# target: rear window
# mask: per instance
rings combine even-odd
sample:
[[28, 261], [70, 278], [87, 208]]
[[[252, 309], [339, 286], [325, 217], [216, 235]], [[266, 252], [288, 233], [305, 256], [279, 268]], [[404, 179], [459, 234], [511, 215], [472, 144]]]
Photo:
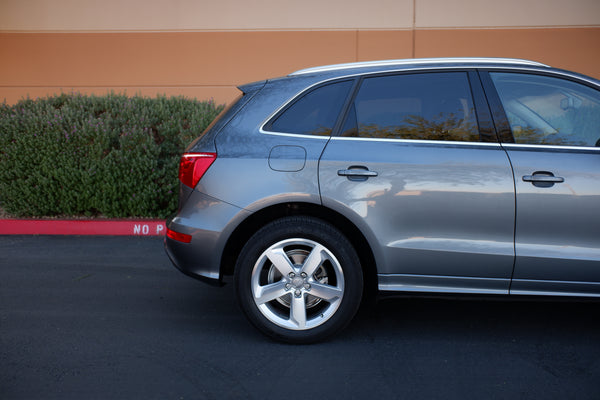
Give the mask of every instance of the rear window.
[[272, 119], [264, 128], [267, 131], [283, 133], [301, 134], [323, 136], [330, 136], [332, 131], [354, 81], [342, 81], [318, 87], [301, 96]]

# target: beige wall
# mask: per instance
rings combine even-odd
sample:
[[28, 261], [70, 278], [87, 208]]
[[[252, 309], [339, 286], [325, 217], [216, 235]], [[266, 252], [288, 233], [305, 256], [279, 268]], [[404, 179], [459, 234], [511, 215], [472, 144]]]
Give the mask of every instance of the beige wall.
[[2, 0], [0, 7], [0, 28], [12, 30], [216, 30], [346, 29], [367, 28], [407, 28], [413, 25], [413, 0], [304, 0], [300, 1], [282, 0], [124, 0]]
[[419, 28], [479, 27], [484, 28], [513, 27], [556, 27], [579, 26], [600, 26], [600, 1], [596, 0], [452, 0], [416, 0], [416, 23]]
[[470, 27], [509, 27], [596, 26], [600, 24], [600, 0], [368, 0], [252, 0], [81, 0], [1, 0], [0, 5], [0, 30], [66, 31], [115, 30], [125, 31], [136, 30], [220, 30], [379, 29]]
[[250, 81], [286, 74], [295, 70], [315, 65], [377, 59], [454, 56], [487, 56], [528, 58], [600, 78], [600, 1], [596, 0], [456, 0], [306, 0], [302, 1], [258, 0], [251, 2], [239, 0], [201, 1], [183, 0], [0, 0], [0, 98], [12, 103], [27, 95], [35, 97], [61, 92], [104, 93], [111, 90], [150, 95], [162, 93], [228, 102], [237, 94], [236, 85]]

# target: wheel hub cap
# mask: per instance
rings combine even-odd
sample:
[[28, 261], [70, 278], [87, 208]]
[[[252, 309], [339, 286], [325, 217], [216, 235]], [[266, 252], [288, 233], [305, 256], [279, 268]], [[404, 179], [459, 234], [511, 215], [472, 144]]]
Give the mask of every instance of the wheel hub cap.
[[304, 285], [306, 281], [307, 280], [300, 277], [296, 277], [294, 278], [293, 278], [292, 282], [291, 282], [295, 289], [300, 289], [304, 288]]
[[258, 259], [252, 272], [251, 284], [255, 302], [259, 310], [270, 322], [287, 329], [298, 330], [310, 329], [322, 324], [332, 317], [341, 303], [344, 291], [343, 271], [340, 264], [331, 251], [318, 243], [308, 239], [294, 238], [280, 241], [267, 248]]

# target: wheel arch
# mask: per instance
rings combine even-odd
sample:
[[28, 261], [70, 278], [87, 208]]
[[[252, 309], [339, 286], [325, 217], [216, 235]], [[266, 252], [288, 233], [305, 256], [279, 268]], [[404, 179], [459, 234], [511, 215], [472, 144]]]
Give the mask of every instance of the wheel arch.
[[376, 262], [375, 257], [367, 239], [356, 225], [343, 215], [331, 209], [316, 204], [297, 202], [288, 202], [270, 206], [253, 213], [237, 226], [230, 236], [224, 248], [220, 266], [221, 276], [233, 275], [235, 264], [243, 246], [254, 233], [269, 222], [283, 217], [300, 215], [318, 218], [329, 223], [344, 233], [346, 237], [351, 243], [358, 254], [363, 272], [364, 288], [364, 297], [369, 299], [376, 295], [378, 287]]

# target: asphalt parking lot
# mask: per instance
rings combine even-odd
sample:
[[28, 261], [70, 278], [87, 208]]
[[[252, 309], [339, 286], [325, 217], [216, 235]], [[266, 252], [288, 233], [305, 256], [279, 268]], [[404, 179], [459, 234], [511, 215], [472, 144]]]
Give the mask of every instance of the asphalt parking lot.
[[362, 311], [348, 329], [329, 342], [307, 346], [282, 345], [265, 338], [248, 324], [236, 304], [231, 284], [222, 288], [211, 287], [185, 276], [172, 267], [163, 250], [161, 237], [0, 236], [0, 398], [5, 399], [310, 399], [600, 399], [600, 302], [459, 299], [390, 298]]

